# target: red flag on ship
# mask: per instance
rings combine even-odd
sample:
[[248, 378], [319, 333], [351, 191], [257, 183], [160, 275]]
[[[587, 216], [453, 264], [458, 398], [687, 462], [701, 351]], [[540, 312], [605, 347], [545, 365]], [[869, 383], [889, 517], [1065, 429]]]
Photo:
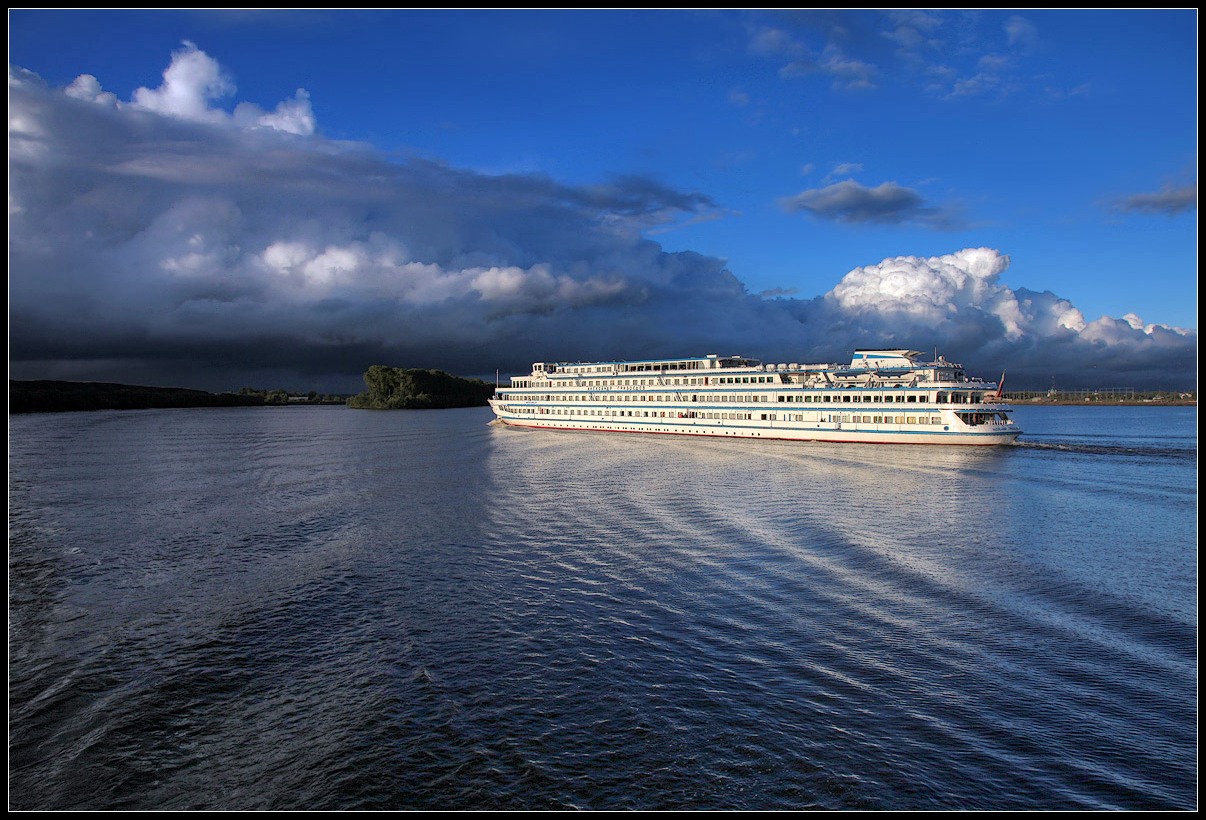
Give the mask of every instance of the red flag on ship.
[[997, 399], [1003, 398], [1003, 388], [1005, 380], [1005, 371], [1003, 371], [1001, 379], [998, 385], [998, 389], [995, 395]]

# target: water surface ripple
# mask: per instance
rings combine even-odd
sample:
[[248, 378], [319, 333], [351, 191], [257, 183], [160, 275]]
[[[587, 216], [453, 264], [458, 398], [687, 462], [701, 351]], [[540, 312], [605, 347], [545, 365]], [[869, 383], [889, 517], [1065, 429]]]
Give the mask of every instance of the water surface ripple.
[[1025, 436], [1015, 447], [974, 448], [698, 440], [673, 437], [527, 431], [489, 426], [489, 411], [374, 412], [302, 407], [20, 415], [10, 420], [10, 808], [23, 810], [274, 809], [1196, 809], [1196, 439], [1194, 411], [1172, 408], [1018, 408]]

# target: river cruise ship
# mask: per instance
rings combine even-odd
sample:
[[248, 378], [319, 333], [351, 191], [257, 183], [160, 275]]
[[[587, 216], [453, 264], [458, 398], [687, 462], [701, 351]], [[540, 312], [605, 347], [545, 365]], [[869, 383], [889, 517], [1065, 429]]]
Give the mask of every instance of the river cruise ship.
[[908, 350], [857, 350], [849, 364], [769, 364], [739, 356], [601, 362], [535, 363], [529, 375], [512, 377], [510, 387], [500, 386], [490, 402], [499, 422], [515, 426], [561, 430], [598, 431], [839, 442], [998, 445], [1013, 443], [1022, 431], [1010, 419], [1010, 408], [1001, 400], [1001, 385], [968, 376], [961, 365], [938, 358], [925, 363], [920, 352]]

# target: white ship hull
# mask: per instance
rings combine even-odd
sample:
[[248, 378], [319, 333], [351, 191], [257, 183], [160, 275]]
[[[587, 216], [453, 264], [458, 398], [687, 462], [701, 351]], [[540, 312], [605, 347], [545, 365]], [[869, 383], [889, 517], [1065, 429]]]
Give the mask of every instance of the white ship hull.
[[498, 421], [504, 425], [549, 430], [613, 432], [805, 441], [856, 443], [998, 445], [1013, 443], [1021, 432], [1017, 428], [998, 430], [964, 431], [939, 428], [909, 428], [902, 425], [884, 425], [864, 427], [831, 423], [808, 425], [782, 422], [763, 425], [721, 421], [697, 420], [687, 423], [655, 419], [622, 423], [584, 420], [560, 420], [544, 419], [537, 421], [499, 414]]
[[502, 424], [538, 429], [860, 443], [990, 445], [1010, 444], [1022, 433], [999, 398], [999, 385], [967, 377], [960, 366], [943, 360], [922, 364], [915, 351], [857, 351], [851, 365], [766, 365], [739, 357], [657, 360], [637, 362], [535, 364], [529, 376], [513, 378], [511, 388], [499, 388], [490, 404]]

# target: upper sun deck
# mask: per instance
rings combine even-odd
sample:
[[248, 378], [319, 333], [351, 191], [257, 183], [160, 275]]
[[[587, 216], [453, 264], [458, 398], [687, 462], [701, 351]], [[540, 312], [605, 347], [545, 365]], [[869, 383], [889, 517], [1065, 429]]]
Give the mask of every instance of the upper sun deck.
[[921, 359], [922, 354], [917, 351], [899, 349], [895, 350], [856, 350], [849, 365], [832, 365], [817, 370], [816, 377], [841, 382], [880, 383], [909, 383], [915, 385], [925, 384], [930, 385], [973, 382], [983, 383], [978, 379], [969, 377], [960, 363], [948, 362], [943, 356], [936, 356], [934, 361], [926, 362]]

